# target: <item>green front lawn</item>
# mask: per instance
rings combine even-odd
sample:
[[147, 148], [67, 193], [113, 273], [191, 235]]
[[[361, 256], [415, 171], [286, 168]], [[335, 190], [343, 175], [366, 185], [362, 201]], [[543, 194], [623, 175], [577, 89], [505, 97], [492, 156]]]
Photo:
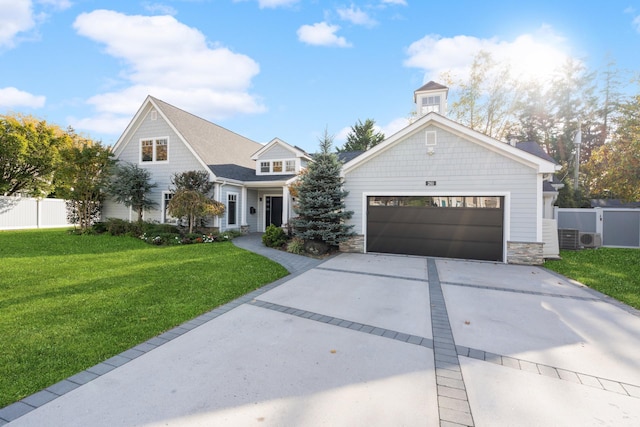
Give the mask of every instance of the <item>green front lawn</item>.
[[287, 271], [282, 266], [258, 255], [237, 248], [230, 242], [169, 246], [153, 246], [131, 237], [115, 237], [108, 235], [71, 235], [65, 230], [0, 231], [0, 408], [96, 364], [201, 314], [286, 275]]
[[600, 292], [610, 296], [640, 310], [640, 249], [600, 248], [598, 249], [588, 249], [577, 251], [562, 250], [560, 254], [562, 260], [552, 260], [545, 262], [544, 266], [549, 269], [580, 282]]

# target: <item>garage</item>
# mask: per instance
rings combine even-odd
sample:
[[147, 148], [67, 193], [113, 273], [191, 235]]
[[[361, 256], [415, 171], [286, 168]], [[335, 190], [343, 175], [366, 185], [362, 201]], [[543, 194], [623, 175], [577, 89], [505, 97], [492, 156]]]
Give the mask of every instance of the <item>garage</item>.
[[367, 252], [376, 252], [467, 259], [495, 261], [504, 261], [504, 198], [497, 196], [367, 196], [367, 215], [366, 248]]

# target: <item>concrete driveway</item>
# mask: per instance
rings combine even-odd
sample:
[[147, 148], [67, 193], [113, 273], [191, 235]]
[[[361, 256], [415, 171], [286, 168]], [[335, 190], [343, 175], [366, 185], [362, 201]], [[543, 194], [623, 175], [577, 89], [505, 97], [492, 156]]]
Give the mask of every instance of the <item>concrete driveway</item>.
[[0, 410], [0, 419], [11, 420], [10, 426], [384, 426], [540, 426], [640, 426], [640, 318], [637, 312], [540, 268], [478, 262], [385, 255], [341, 254], [303, 273], [285, 278], [9, 407]]

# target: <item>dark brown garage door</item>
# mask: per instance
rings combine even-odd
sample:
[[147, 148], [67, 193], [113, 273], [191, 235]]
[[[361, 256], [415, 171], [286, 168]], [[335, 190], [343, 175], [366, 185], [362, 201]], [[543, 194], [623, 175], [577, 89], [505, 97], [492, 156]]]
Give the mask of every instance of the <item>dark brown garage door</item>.
[[457, 196], [453, 197], [368, 197], [367, 226], [367, 252], [376, 252], [467, 259], [499, 261], [503, 261], [503, 224], [504, 210], [502, 197]]

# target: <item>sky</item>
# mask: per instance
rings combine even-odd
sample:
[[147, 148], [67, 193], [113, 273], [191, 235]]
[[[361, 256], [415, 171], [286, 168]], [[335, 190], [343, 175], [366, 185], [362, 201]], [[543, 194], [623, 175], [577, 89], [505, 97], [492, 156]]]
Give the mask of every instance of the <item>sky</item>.
[[578, 1], [551, 0], [508, 2], [501, 0], [434, 1], [430, 0], [125, 0], [0, 0], [0, 114], [24, 113], [76, 131], [110, 146], [116, 142], [148, 94], [260, 143], [267, 143], [275, 137], [314, 153], [325, 130], [334, 137], [334, 146], [342, 146], [349, 130], [359, 120], [373, 119], [387, 137], [404, 127], [414, 107], [413, 92], [429, 80], [440, 81], [442, 72], [449, 71], [463, 79], [475, 55], [483, 49], [527, 78], [547, 76], [568, 57], [581, 61], [591, 71], [603, 71], [609, 61], [629, 76], [640, 71], [640, 0]]

